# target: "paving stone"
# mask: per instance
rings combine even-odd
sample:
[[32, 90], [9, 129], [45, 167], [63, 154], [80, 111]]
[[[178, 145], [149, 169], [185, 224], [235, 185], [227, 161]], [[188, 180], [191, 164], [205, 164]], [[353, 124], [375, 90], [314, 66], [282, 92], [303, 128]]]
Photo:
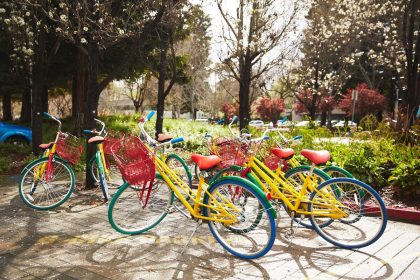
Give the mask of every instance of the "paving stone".
[[386, 232], [376, 243], [359, 250], [346, 250], [330, 245], [311, 230], [299, 228], [291, 242], [284, 238], [290, 224], [290, 218], [282, 209], [280, 216], [276, 242], [271, 251], [263, 258], [249, 261], [236, 258], [223, 249], [215, 240], [206, 224], [201, 225], [188, 244], [188, 239], [197, 224], [178, 213], [172, 213], [160, 224], [146, 233], [133, 236], [118, 233], [109, 224], [107, 217], [107, 204], [91, 205], [92, 201], [100, 201], [100, 196], [92, 200], [90, 196], [95, 192], [79, 192], [61, 207], [53, 211], [41, 212], [33, 210], [21, 203], [15, 187], [0, 187], [0, 193], [6, 193], [8, 198], [0, 197], [0, 225], [0, 279], [114, 279], [118, 280], [129, 279], [264, 279], [354, 279], [358, 278], [391, 279], [416, 279], [420, 271], [420, 226], [389, 221]]

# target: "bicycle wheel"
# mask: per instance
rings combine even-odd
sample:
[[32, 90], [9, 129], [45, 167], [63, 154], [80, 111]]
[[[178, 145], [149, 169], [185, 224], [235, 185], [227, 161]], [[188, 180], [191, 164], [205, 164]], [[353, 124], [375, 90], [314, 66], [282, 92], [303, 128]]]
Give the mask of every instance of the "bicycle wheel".
[[192, 175], [187, 165], [183, 159], [182, 158], [175, 154], [172, 154], [168, 155], [165, 162], [168, 167], [173, 171], [185, 182], [187, 182], [190, 187], [192, 186]]
[[328, 174], [331, 178], [354, 178], [354, 177], [351, 173], [344, 169], [337, 166], [329, 166], [324, 168], [321, 170]]
[[173, 191], [170, 188], [161, 178], [156, 177], [154, 182], [148, 202], [145, 208], [139, 197], [139, 193], [138, 188], [133, 188], [127, 183], [123, 184], [112, 198], [108, 210], [108, 218], [111, 225], [118, 232], [125, 234], [139, 234], [148, 231], [162, 221], [168, 213], [169, 209], [173, 203], [174, 199]]
[[225, 176], [236, 176], [241, 177], [241, 172], [242, 172], [244, 168], [240, 166], [233, 165], [228, 167], [227, 167], [220, 170], [216, 173], [213, 176], [210, 181], [210, 184], [216, 181]]
[[[310, 199], [309, 210], [318, 214], [314, 214], [310, 216], [310, 220], [315, 230], [322, 237], [327, 241], [339, 247], [350, 249], [361, 248], [369, 245], [378, 240], [385, 230], [387, 222], [387, 214], [385, 206], [382, 200], [376, 191], [366, 184], [355, 179], [347, 178], [335, 178], [322, 183], [319, 187], [317, 191], [312, 192]], [[339, 210], [345, 212], [348, 218], [342, 219], [334, 219], [332, 223], [326, 227], [321, 227], [325, 220], [330, 220], [331, 218], [321, 216], [325, 213], [337, 212]], [[323, 191], [330, 188], [338, 188], [340, 194], [337, 198], [325, 196]], [[347, 219], [354, 222], [342, 222]]]
[[[249, 182], [241, 178], [229, 177], [225, 177], [208, 188], [208, 192], [211, 196], [206, 193], [203, 200], [204, 204], [215, 205], [223, 205], [223, 209], [236, 218], [236, 222], [230, 225], [226, 225], [222, 222], [218, 221], [209, 221], [208, 224], [211, 232], [217, 241], [228, 251], [235, 256], [246, 259], [252, 259], [260, 257], [266, 254], [270, 249], [274, 242], [276, 233], [275, 214], [271, 205], [260, 190]], [[213, 208], [203, 207], [203, 215], [210, 218], [219, 218], [223, 216], [223, 212]], [[233, 189], [242, 194], [242, 197], [246, 197], [246, 203], [241, 203], [235, 202], [235, 197], [231, 195]], [[229, 206], [229, 204], [235, 205], [235, 207]]]
[[[289, 169], [285, 176], [288, 182], [293, 185], [296, 190], [299, 191], [303, 185], [306, 177], [308, 176], [309, 171], [311, 167], [309, 166], [300, 166], [295, 168]], [[316, 168], [314, 168], [311, 182], [316, 189], [321, 183], [331, 179], [327, 174]], [[303, 219], [299, 217], [295, 217], [293, 221], [299, 224], [306, 228], [312, 229], [313, 227], [308, 218], [309, 217], [304, 217]], [[286, 205], [283, 202], [283, 205], [287, 213], [290, 215], [290, 212]], [[305, 202], [301, 203], [301, 207], [307, 207], [309, 203]], [[328, 221], [326, 220], [323, 226], [326, 226], [333, 221], [332, 220]], [[310, 194], [308, 192], [306, 199]]]
[[104, 201], [106, 202], [108, 201], [110, 197], [109, 194], [108, 183], [104, 169], [104, 167], [102, 164], [102, 160], [101, 160], [99, 152], [97, 152], [96, 159], [96, 163], [98, 167], [98, 173], [100, 181], [100, 187], [104, 197]]
[[[34, 209], [41, 210], [49, 210], [59, 206], [69, 198], [74, 189], [75, 181], [75, 176], [73, 171], [67, 162], [59, 158], [53, 157], [50, 168], [48, 170], [48, 158], [42, 158], [35, 161], [28, 165], [24, 170], [19, 183], [19, 193], [21, 198], [25, 204]], [[43, 174], [40, 174], [43, 168], [44, 170]]]
[[[110, 179], [108, 182], [108, 186], [111, 190], [117, 188], [123, 184], [124, 182], [118, 167], [112, 157], [106, 155], [108, 166], [107, 166], [109, 170], [110, 174]], [[90, 160], [88, 164], [88, 167], [90, 171], [90, 173], [93, 179], [99, 184], [100, 180], [99, 177], [98, 166], [96, 160], [96, 156], [93, 156]]]

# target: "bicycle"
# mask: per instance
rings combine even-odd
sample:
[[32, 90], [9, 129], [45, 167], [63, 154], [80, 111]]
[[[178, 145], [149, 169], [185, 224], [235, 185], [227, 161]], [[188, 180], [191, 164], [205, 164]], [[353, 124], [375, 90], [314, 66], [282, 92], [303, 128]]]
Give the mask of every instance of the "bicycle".
[[[380, 238], [386, 228], [387, 220], [386, 208], [382, 200], [375, 190], [366, 184], [353, 178], [330, 178], [315, 166], [328, 162], [330, 155], [328, 151], [321, 151], [303, 150], [301, 154], [312, 163], [306, 171], [302, 166], [291, 173], [285, 174], [277, 169], [274, 172], [252, 154], [244, 168], [240, 168], [241, 175], [260, 187], [270, 200], [279, 201], [285, 208], [291, 218], [291, 225], [286, 237], [291, 238], [294, 232], [293, 227], [294, 222], [312, 228], [327, 241], [339, 247], [353, 249], [368, 246]], [[289, 159], [295, 152], [291, 149], [277, 149], [277, 155], [282, 159]], [[305, 223], [303, 219], [309, 219], [310, 224]], [[368, 223], [361, 223], [368, 220]]]
[[81, 145], [77, 138], [69, 133], [65, 133], [61, 131], [61, 121], [57, 118], [45, 112], [42, 115], [59, 123], [55, 141], [49, 143], [39, 145], [43, 152], [41, 157], [35, 160], [23, 168], [21, 172], [21, 177], [19, 183], [19, 194], [24, 203], [31, 208], [39, 210], [49, 210], [59, 206], [69, 198], [74, 189], [75, 181], [75, 176], [70, 164], [76, 164], [80, 157], [83, 150]]
[[[21, 178], [19, 184], [19, 193], [21, 198], [25, 204], [34, 209], [41, 210], [50, 210], [61, 205], [70, 197], [74, 190], [75, 180], [75, 175], [73, 170], [70, 165], [75, 165], [79, 160], [83, 150], [81, 143], [75, 136], [61, 131], [62, 122], [56, 117], [44, 112], [43, 116], [58, 122], [58, 127], [57, 134], [54, 141], [47, 144], [41, 144], [40, 146], [43, 151], [41, 157], [24, 167], [21, 173]], [[98, 135], [89, 139], [87, 143], [95, 143], [97, 146], [97, 151], [94, 158], [98, 167], [98, 176], [102, 193], [104, 197], [104, 202], [108, 201], [109, 197], [108, 183], [109, 179], [107, 164], [104, 157], [103, 144], [104, 138]], [[83, 132], [96, 134], [95, 130], [86, 130]]]
[[89, 172], [92, 177], [97, 184], [100, 184], [100, 174], [98, 164], [98, 158], [102, 163], [104, 171], [101, 173], [104, 174], [107, 180], [108, 189], [115, 189], [121, 185], [122, 183], [121, 175], [116, 165], [113, 161], [112, 154], [110, 148], [119, 138], [110, 137], [108, 134], [105, 123], [95, 118], [96, 123], [102, 127], [98, 130], [95, 129], [91, 130], [84, 130], [83, 132], [86, 134], [92, 134], [97, 135], [94, 137], [101, 137], [96, 139], [103, 143], [100, 146], [98, 145], [97, 149], [100, 153], [99, 157], [96, 152], [91, 158], [88, 163]]
[[[127, 183], [123, 184], [111, 200], [108, 212], [108, 218], [113, 228], [123, 234], [139, 234], [147, 231], [159, 224], [173, 209], [178, 211], [185, 216], [199, 222], [190, 239], [200, 225], [204, 221], [208, 223], [211, 233], [224, 249], [236, 256], [246, 259], [252, 259], [260, 257], [266, 254], [274, 243], [276, 232], [275, 218], [276, 214], [271, 205], [259, 188], [243, 178], [229, 176], [211, 185], [204, 184], [204, 178], [200, 177], [198, 187], [195, 191], [174, 172], [156, 155], [157, 149], [171, 143], [183, 141], [179, 138], [156, 145], [153, 149], [145, 145], [136, 137], [128, 137], [113, 145], [112, 148], [115, 159]], [[203, 156], [197, 155], [191, 158], [201, 166], [213, 166], [219, 163], [221, 159], [216, 156]], [[175, 194], [186, 209], [186, 213], [173, 204]], [[148, 135], [144, 128], [144, 123], [150, 119], [154, 113], [150, 113], [141, 125], [142, 134]], [[189, 197], [189, 201], [183, 197]]]

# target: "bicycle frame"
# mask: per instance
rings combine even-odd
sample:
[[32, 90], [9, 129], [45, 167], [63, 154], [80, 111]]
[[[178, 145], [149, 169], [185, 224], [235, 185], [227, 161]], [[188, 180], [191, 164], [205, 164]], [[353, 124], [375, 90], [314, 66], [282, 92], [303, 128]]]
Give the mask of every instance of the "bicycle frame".
[[[310, 215], [326, 217], [330, 217], [334, 219], [339, 219], [347, 217], [347, 214], [341, 209], [343, 205], [336, 198], [333, 190], [330, 192], [320, 192], [317, 188], [317, 183], [314, 187], [312, 176], [315, 165], [311, 166], [309, 173], [304, 178], [304, 183], [300, 190], [296, 190], [294, 186], [285, 178], [283, 174], [279, 174], [275, 173], [263, 164], [263, 163], [253, 156], [251, 156], [243, 173], [245, 175], [254, 183], [261, 187], [265, 193], [269, 194], [272, 199], [278, 199], [285, 203], [289, 210], [293, 211], [297, 214], [304, 215]], [[323, 211], [316, 210], [310, 211], [301, 206], [308, 203], [311, 203], [320, 206], [325, 206]], [[309, 200], [308, 194], [314, 191], [321, 195], [322, 200], [318, 201]], [[263, 182], [268, 184], [269, 188], [267, 188]]]
[[[173, 140], [160, 144], [148, 135], [144, 128], [145, 123], [153, 114], [149, 115], [147, 118], [139, 123], [140, 133], [146, 138], [146, 142], [155, 146], [153, 148], [147, 144], [146, 146], [153, 154], [156, 171], [168, 185], [188, 211], [194, 219], [206, 220], [220, 222], [226, 225], [230, 225], [236, 222], [235, 216], [229, 213], [226, 209], [239, 213], [242, 212], [234, 204], [228, 201], [221, 196], [223, 203], [217, 201], [213, 195], [206, 190], [208, 186], [204, 181], [204, 177], [200, 176], [198, 187], [196, 192], [186, 183], [172, 170], [166, 165], [165, 161], [158, 157], [156, 154], [158, 148], [172, 143]], [[200, 213], [200, 209], [207, 206], [207, 208], [217, 212], [218, 214], [211, 217], [204, 216]], [[209, 204], [203, 203], [204, 194], [209, 196], [210, 200]], [[193, 202], [192, 206], [183, 195], [187, 195]]]

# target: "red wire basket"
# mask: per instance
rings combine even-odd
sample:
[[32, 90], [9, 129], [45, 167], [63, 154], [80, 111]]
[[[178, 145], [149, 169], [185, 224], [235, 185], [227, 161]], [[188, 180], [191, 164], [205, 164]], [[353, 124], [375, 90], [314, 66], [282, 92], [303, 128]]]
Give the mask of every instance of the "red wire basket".
[[153, 156], [147, 147], [142, 143], [140, 139], [134, 136], [127, 136], [114, 143], [111, 147], [111, 151], [116, 163], [119, 168], [122, 175], [125, 180], [132, 185], [141, 185], [145, 186], [147, 182], [153, 181], [155, 177], [155, 167], [153, 159]]
[[272, 170], [276, 170], [278, 168], [280, 160], [280, 158], [275, 155], [271, 153], [270, 154], [264, 157], [264, 166], [265, 164], [268, 168]]
[[111, 147], [111, 151], [117, 165], [124, 179], [131, 185], [136, 186], [137, 195], [144, 208], [146, 207], [151, 193], [155, 176], [155, 165], [153, 159], [153, 155], [145, 145], [141, 141], [138, 137], [132, 136], [127, 136], [114, 143]]
[[104, 139], [103, 146], [104, 154], [108, 155], [112, 155], [112, 153], [111, 149], [112, 145], [119, 141], [119, 138], [112, 137], [108, 137], [108, 136]]
[[244, 165], [248, 158], [249, 145], [236, 141], [231, 140], [223, 143], [224, 145], [214, 146], [215, 154], [219, 156], [222, 160], [219, 164], [219, 168], [224, 168], [232, 165], [236, 165], [240, 166]]
[[68, 162], [74, 165], [78, 162], [80, 158], [83, 151], [83, 147], [80, 141], [77, 137], [72, 135], [68, 133], [60, 133], [58, 139], [56, 147], [56, 153], [62, 158]]

